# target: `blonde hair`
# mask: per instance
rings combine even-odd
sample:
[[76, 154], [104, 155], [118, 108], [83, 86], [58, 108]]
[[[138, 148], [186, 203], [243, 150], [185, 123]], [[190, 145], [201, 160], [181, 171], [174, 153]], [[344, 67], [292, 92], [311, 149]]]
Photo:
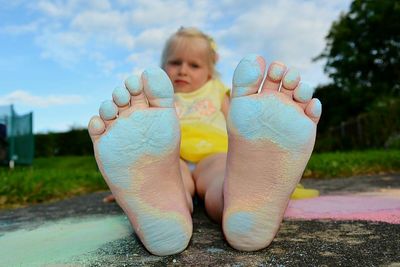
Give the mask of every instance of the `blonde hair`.
[[207, 61], [210, 72], [213, 78], [219, 77], [219, 75], [215, 67], [218, 59], [217, 48], [216, 44], [212, 37], [204, 33], [198, 29], [193, 27], [181, 27], [168, 39], [165, 45], [162, 53], [161, 62], [161, 68], [165, 69], [169, 55], [174, 51], [175, 47], [182, 45], [184, 39], [193, 38], [199, 38], [204, 40], [207, 46]]

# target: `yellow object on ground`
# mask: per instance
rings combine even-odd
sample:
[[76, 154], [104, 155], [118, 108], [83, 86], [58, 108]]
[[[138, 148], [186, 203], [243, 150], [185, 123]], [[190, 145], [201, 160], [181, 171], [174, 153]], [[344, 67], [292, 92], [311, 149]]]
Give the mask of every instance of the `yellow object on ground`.
[[319, 196], [319, 191], [315, 189], [309, 189], [303, 188], [305, 187], [300, 184], [298, 184], [295, 189], [291, 196], [291, 199], [298, 199], [311, 198]]

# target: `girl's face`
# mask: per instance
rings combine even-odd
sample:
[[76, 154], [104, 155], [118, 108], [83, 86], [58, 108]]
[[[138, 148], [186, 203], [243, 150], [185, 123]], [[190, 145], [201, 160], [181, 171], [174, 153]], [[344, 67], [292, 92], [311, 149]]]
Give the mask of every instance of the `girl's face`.
[[[204, 40], [200, 39], [200, 40], [185, 40], [185, 44], [181, 44], [181, 49], [175, 48], [167, 59], [164, 68], [170, 79], [174, 87], [174, 91], [181, 93], [181, 92], [186, 93], [192, 92], [198, 89], [211, 79], [212, 75], [208, 67], [207, 54], [207, 47]], [[193, 43], [197, 41], [196, 44]]]

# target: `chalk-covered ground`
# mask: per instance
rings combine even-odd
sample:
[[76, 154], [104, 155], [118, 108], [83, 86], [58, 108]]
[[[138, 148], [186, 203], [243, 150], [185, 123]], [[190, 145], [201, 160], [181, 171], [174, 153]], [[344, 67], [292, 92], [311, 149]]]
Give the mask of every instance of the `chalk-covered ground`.
[[322, 196], [318, 198], [291, 201], [279, 233], [269, 248], [256, 252], [238, 252], [231, 248], [224, 240], [219, 226], [211, 222], [207, 217], [201, 204], [195, 205], [193, 237], [187, 249], [182, 254], [165, 257], [157, 257], [148, 253], [135, 236], [128, 220], [116, 204], [104, 204], [101, 200], [108, 192], [98, 193], [49, 204], [36, 205], [26, 208], [0, 211], [0, 266], [45, 266], [59, 264], [78, 266], [130, 266], [167, 264], [188, 265], [270, 265], [296, 266], [300, 265], [337, 265], [360, 266], [400, 264], [400, 257], [398, 251], [400, 244], [400, 175], [384, 175], [378, 176], [323, 180], [305, 180], [301, 182], [306, 186], [320, 190]]

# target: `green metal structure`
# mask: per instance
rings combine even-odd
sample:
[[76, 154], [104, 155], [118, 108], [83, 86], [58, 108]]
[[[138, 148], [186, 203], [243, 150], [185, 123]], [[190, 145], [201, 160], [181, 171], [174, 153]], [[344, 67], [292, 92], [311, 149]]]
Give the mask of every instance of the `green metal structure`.
[[17, 115], [12, 104], [11, 106], [0, 106], [0, 137], [4, 142], [0, 143], [0, 161], [3, 154], [3, 162], [12, 162], [12, 164], [32, 164], [34, 156], [34, 146], [33, 123], [33, 114], [32, 112], [22, 115]]

